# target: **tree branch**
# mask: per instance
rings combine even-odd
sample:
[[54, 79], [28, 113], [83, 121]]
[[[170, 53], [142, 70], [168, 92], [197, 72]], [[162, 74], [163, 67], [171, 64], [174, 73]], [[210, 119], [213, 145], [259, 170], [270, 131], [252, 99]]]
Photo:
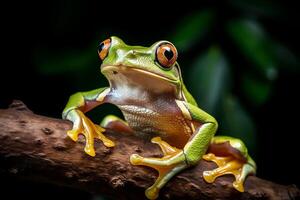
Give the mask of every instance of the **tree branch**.
[[[45, 117], [34, 114], [20, 101], [15, 101], [8, 109], [0, 110], [0, 158], [4, 164], [0, 166], [0, 171], [6, 173], [10, 173], [20, 177], [58, 184], [82, 189], [94, 193], [103, 193], [111, 195], [120, 199], [145, 199], [144, 190], [152, 184], [157, 176], [156, 172], [149, 168], [138, 166], [132, 166], [129, 162], [129, 156], [133, 153], [138, 153], [144, 156], [162, 156], [158, 146], [133, 136], [127, 136], [123, 134], [109, 131], [105, 134], [116, 142], [116, 147], [111, 149], [105, 147], [99, 142], [95, 142], [96, 153], [96, 157], [91, 157], [85, 154], [83, 150], [84, 146], [84, 138], [80, 138], [79, 144], [72, 141], [66, 135], [66, 130], [71, 129], [71, 123], [67, 121]], [[261, 179], [254, 176], [248, 177], [245, 183], [245, 192], [241, 193], [232, 188], [233, 177], [228, 175], [217, 179], [214, 184], [207, 184], [202, 177], [202, 171], [216, 168], [216, 165], [202, 160], [199, 165], [193, 168], [188, 169], [174, 177], [162, 190], [160, 194], [160, 199], [171, 199], [175, 198], [190, 199], [295, 199], [300, 197], [300, 191], [295, 185], [285, 186]]]

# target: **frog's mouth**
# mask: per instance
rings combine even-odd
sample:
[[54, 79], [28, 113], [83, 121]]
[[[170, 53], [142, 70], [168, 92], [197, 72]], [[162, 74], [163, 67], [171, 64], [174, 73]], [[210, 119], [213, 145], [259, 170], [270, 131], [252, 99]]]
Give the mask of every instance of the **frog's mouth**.
[[156, 73], [147, 71], [139, 68], [129, 66], [121, 65], [115, 66], [117, 65], [101, 65], [101, 71], [106, 77], [110, 83], [114, 87], [118, 87], [122, 86], [127, 85], [142, 87], [149, 89], [153, 91], [162, 92], [172, 91], [174, 92], [178, 91], [178, 88], [180, 84], [180, 80], [174, 80]]
[[102, 65], [101, 68], [101, 72], [104, 74], [111, 73], [115, 74], [115, 75], [119, 73], [123, 73], [131, 70], [137, 72], [135, 73], [139, 73], [150, 76], [151, 77], [160, 79], [165, 80], [167, 81], [175, 84], [178, 83], [178, 80], [169, 78], [170, 77], [166, 77], [160, 74], [155, 74], [157, 73], [147, 71], [140, 68], [133, 67], [129, 66], [121, 65], [115, 66], [117, 65]]

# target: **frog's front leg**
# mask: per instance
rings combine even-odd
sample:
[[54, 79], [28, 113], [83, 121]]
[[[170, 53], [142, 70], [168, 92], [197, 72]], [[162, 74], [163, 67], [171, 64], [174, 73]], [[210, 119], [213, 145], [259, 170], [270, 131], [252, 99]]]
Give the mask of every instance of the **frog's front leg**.
[[87, 92], [78, 92], [71, 96], [64, 110], [62, 115], [63, 119], [67, 119], [73, 122], [73, 129], [67, 132], [68, 136], [73, 140], [77, 142], [79, 133], [85, 135], [86, 143], [84, 151], [91, 156], [95, 156], [94, 143], [94, 138], [97, 138], [101, 140], [105, 146], [110, 147], [114, 147], [114, 142], [107, 138], [103, 135], [104, 129], [98, 125], [94, 124], [91, 120], [84, 115], [84, 113], [103, 103], [104, 98], [108, 93], [110, 89], [108, 88], [101, 88]]
[[164, 154], [163, 158], [145, 158], [140, 156], [136, 154], [131, 155], [130, 160], [133, 165], [142, 165], [154, 168], [159, 172], [159, 176], [153, 185], [147, 189], [145, 193], [148, 199], [155, 199], [158, 197], [159, 191], [174, 175], [186, 168], [193, 165], [197, 164], [202, 157], [205, 153], [209, 144], [211, 139], [215, 133], [217, 129], [217, 123], [215, 119], [211, 116], [199, 108], [193, 105], [183, 101], [176, 101], [176, 102], [182, 113], [183, 117], [187, 120], [191, 122], [196, 121], [202, 125], [197, 127], [193, 134], [183, 149], [178, 149], [169, 145], [169, 144], [163, 141], [158, 138], [153, 138], [152, 141], [153, 143], [157, 143], [161, 148]]

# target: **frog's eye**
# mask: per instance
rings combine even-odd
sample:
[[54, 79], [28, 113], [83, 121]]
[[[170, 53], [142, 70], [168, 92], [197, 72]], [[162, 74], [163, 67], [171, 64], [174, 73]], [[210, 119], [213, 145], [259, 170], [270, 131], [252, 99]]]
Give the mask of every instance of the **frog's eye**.
[[167, 69], [171, 68], [173, 66], [177, 59], [178, 54], [176, 49], [175, 46], [170, 43], [163, 43], [157, 47], [156, 54], [156, 59], [159, 64], [163, 67]]
[[111, 38], [107, 39], [100, 43], [98, 47], [98, 54], [101, 60], [104, 60], [108, 54], [109, 48], [111, 45], [111, 39], [109, 39]]

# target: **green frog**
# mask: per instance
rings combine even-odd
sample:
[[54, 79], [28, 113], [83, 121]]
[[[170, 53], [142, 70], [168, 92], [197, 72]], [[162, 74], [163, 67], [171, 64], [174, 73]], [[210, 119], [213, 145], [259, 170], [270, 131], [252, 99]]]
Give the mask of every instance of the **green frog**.
[[[179, 65], [177, 61], [178, 53], [175, 46], [171, 42], [165, 41], [159, 41], [148, 47], [127, 45], [119, 38], [114, 36], [101, 42], [98, 48], [98, 53], [102, 63], [100, 69], [109, 82], [109, 87], [104, 87], [86, 92], [78, 92], [71, 96], [62, 114], [63, 118], [73, 122], [73, 128], [66, 133], [72, 140], [77, 141], [79, 134], [84, 134], [86, 141], [84, 151], [91, 156], [95, 156], [94, 143], [95, 138], [101, 140], [106, 147], [114, 147], [115, 143], [103, 134], [106, 128], [111, 128], [129, 134], [133, 134], [150, 140], [161, 148], [163, 154], [162, 158], [143, 157], [137, 154], [130, 155], [130, 164], [146, 166], [157, 170], [159, 174], [154, 184], [145, 191], [146, 198], [157, 199], [160, 189], [175, 175], [185, 169], [195, 165], [202, 159], [215, 162], [219, 166], [215, 169], [203, 172], [203, 177], [206, 182], [211, 183], [218, 177], [227, 174], [232, 174], [236, 177], [232, 186], [240, 192], [244, 191], [243, 183], [247, 175], [256, 173], [256, 165], [249, 155], [246, 146], [241, 140], [226, 136], [214, 136], [218, 127], [216, 119], [201, 109], [184, 85]], [[100, 125], [95, 124], [83, 114], [104, 103], [110, 103], [115, 105], [122, 111], [125, 120], [111, 114], [104, 118]]]

